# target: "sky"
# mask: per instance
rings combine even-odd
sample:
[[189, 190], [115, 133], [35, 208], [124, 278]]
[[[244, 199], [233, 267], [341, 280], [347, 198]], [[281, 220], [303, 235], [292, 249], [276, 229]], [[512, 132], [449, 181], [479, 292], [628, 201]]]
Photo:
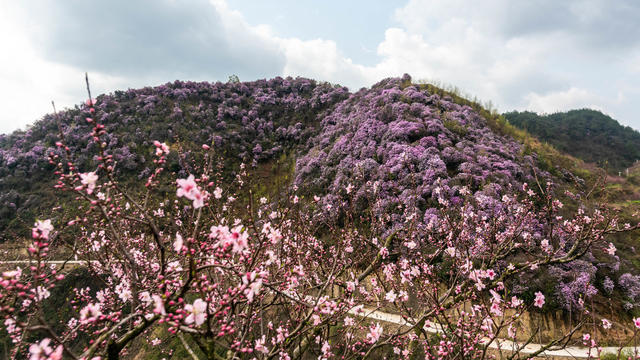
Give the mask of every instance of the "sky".
[[163, 84], [174, 80], [225, 81], [233, 74], [245, 81], [282, 76], [301, 76], [344, 85], [353, 90], [370, 86], [386, 77], [410, 74], [415, 81], [424, 80], [457, 87], [470, 96], [493, 104], [499, 111], [524, 110], [548, 113], [578, 108], [598, 109], [627, 125], [640, 130], [640, 111], [636, 105], [640, 95], [640, 12], [640, 2], [633, 0], [535, 0], [527, 1], [493, 0], [318, 1], [304, 0], [122, 0], [100, 1], [72, 0], [58, 1], [38, 0], [24, 1], [0, 0], [0, 134], [26, 128], [51, 110], [51, 100], [59, 109], [81, 103], [85, 97], [84, 72], [89, 73], [94, 94]]

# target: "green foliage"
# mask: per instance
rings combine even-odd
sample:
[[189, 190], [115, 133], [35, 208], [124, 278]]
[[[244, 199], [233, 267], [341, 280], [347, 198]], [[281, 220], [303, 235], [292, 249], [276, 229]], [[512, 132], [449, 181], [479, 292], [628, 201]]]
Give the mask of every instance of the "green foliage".
[[582, 109], [547, 115], [541, 115], [531, 112], [515, 112], [505, 113], [504, 116], [510, 123], [523, 129], [560, 150], [588, 162], [592, 162], [605, 169], [613, 172], [622, 171], [640, 158], [640, 133], [629, 127], [620, 125], [617, 121], [598, 111], [587, 109]]
[[620, 353], [619, 357], [617, 353], [605, 353], [601, 355], [599, 359], [602, 360], [607, 360], [628, 359], [632, 359], [634, 358], [634, 354], [632, 350], [624, 350]]
[[464, 126], [455, 120], [453, 120], [446, 118], [443, 122], [444, 125], [447, 129], [460, 136], [464, 136], [466, 135], [468, 131], [467, 127]]

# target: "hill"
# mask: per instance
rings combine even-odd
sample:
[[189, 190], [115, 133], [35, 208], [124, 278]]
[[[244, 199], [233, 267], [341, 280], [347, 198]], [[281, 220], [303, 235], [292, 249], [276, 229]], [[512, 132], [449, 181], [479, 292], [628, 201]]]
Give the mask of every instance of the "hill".
[[[443, 204], [458, 206], [470, 198], [477, 207], [475, 211], [485, 221], [510, 210], [503, 204], [514, 194], [527, 186], [541, 191], [547, 180], [556, 182], [556, 193], [563, 194], [563, 190], [581, 190], [592, 184], [591, 174], [580, 161], [544, 144], [527, 132], [513, 127], [504, 118], [454, 94], [427, 84], [414, 84], [409, 76], [382, 80], [370, 88], [351, 93], [344, 87], [302, 78], [280, 78], [241, 83], [175, 82], [156, 87], [124, 91], [98, 96], [96, 105], [99, 122], [107, 130], [101, 145], [91, 139], [92, 125], [86, 121], [86, 109], [81, 106], [58, 114], [46, 115], [29, 129], [0, 137], [0, 230], [4, 241], [27, 238], [35, 218], [51, 216], [55, 222], [59, 214], [77, 211], [70, 193], [61, 204], [54, 194], [54, 167], [46, 160], [49, 154], [63, 154], [56, 142], [60, 139], [69, 147], [81, 172], [95, 171], [95, 150], [99, 145], [115, 160], [115, 175], [123, 184], [142, 185], [153, 169], [154, 141], [166, 142], [171, 150], [167, 156], [166, 168], [174, 177], [185, 178], [203, 161], [202, 144], [213, 147], [225, 159], [219, 172], [226, 180], [235, 178], [241, 163], [246, 165], [257, 196], [273, 191], [273, 186], [296, 186], [302, 195], [317, 196], [318, 236], [326, 223], [342, 228], [351, 225], [361, 233], [394, 234], [410, 219], [416, 219], [416, 232], [426, 234], [438, 221], [438, 208]], [[635, 267], [631, 260], [616, 258], [617, 264], [610, 264], [610, 259], [589, 251], [580, 259], [524, 273], [513, 283], [508, 284], [513, 293], [529, 301], [540, 291], [549, 296], [545, 310], [582, 308], [584, 294], [606, 296], [614, 293], [626, 303], [626, 310], [636, 311], [639, 303], [640, 278], [626, 273]], [[539, 254], [546, 221], [561, 221], [551, 217], [547, 219], [530, 219], [525, 239], [531, 246], [526, 250]], [[435, 272], [446, 272], [446, 262], [440, 256], [433, 259]], [[575, 209], [575, 201], [564, 197], [567, 212]], [[175, 198], [175, 187], [166, 187], [164, 195]], [[522, 247], [504, 256], [522, 256]], [[509, 263], [503, 259], [495, 268], [506, 269]], [[625, 280], [620, 286], [610, 285], [619, 279]], [[354, 219], [346, 216], [354, 213], [363, 215]]]
[[[150, 146], [154, 140], [171, 143], [174, 148], [186, 151], [199, 149], [200, 144], [210, 144], [223, 151], [231, 167], [243, 161], [251, 165], [276, 159], [304, 143], [313, 134], [323, 112], [348, 96], [346, 88], [306, 79], [277, 78], [246, 83], [201, 83], [177, 81], [156, 87], [116, 92], [98, 97], [101, 116], [99, 120], [107, 132], [106, 149], [115, 158], [117, 175], [129, 183], [138, 182], [150, 174], [153, 152]], [[86, 122], [79, 105], [58, 115], [48, 114], [25, 131], [18, 131], [8, 135], [0, 135], [0, 232], [3, 240], [24, 236], [36, 217], [47, 213], [53, 206], [54, 167], [48, 163], [48, 153], [61, 153], [55, 144], [62, 138], [75, 156], [82, 171], [91, 171], [96, 144], [90, 141], [92, 124]], [[173, 156], [169, 160], [169, 169], [183, 177], [192, 167]]]
[[[373, 183], [378, 183], [384, 202], [381, 208], [390, 208], [407, 202], [409, 196], [418, 195], [411, 205], [423, 212], [429, 207], [435, 180], [453, 194], [465, 185], [473, 191], [497, 197], [509, 188], [532, 180], [532, 165], [541, 176], [548, 172], [562, 176], [559, 165], [563, 157], [535, 144], [535, 139], [520, 139], [505, 121], [476, 104], [429, 85], [414, 84], [407, 78], [386, 80], [352, 95], [343, 87], [301, 78], [279, 78], [242, 83], [175, 82], [152, 88], [134, 89], [99, 96], [97, 105], [106, 132], [105, 149], [116, 160], [116, 175], [130, 185], [150, 175], [153, 153], [150, 146], [154, 140], [170, 143], [171, 147], [197, 156], [201, 144], [209, 144], [217, 148], [227, 161], [225, 171], [229, 172], [243, 162], [265, 172], [276, 162], [288, 168], [289, 174], [282, 175], [295, 178], [298, 185], [305, 183], [309, 191], [321, 190], [330, 193], [327, 201], [332, 203], [340, 187], [352, 184], [361, 206], [367, 206], [364, 190]], [[0, 240], [25, 236], [34, 220], [54, 207], [52, 166], [47, 159], [50, 153], [62, 154], [55, 144], [61, 138], [75, 155], [81, 171], [91, 171], [97, 145], [91, 141], [91, 124], [86, 121], [80, 105], [71, 110], [45, 116], [27, 130], [0, 136]], [[173, 155], [168, 160], [168, 168], [179, 176], [186, 176], [194, 166]], [[571, 169], [572, 163], [561, 166]]]
[[621, 125], [614, 119], [596, 110], [580, 109], [546, 115], [541, 115], [531, 112], [510, 112], [502, 115], [512, 124], [527, 131], [541, 140], [545, 141], [564, 152], [588, 162], [594, 163], [607, 170], [615, 172], [622, 171], [631, 166], [640, 158], [640, 133], [630, 127]]

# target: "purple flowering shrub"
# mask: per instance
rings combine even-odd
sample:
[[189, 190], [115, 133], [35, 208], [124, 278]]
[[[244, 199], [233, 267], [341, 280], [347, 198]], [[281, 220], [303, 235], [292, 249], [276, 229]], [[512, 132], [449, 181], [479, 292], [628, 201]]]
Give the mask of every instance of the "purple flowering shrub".
[[584, 309], [585, 301], [596, 295], [598, 291], [595, 286], [595, 275], [597, 271], [597, 267], [590, 262], [583, 260], [575, 260], [564, 266], [554, 266], [549, 269], [549, 273], [558, 281], [556, 287], [556, 298], [565, 310], [571, 310], [575, 311]]
[[640, 300], [640, 276], [635, 276], [629, 273], [625, 273], [619, 277], [618, 282], [620, 286], [628, 301], [633, 304], [636, 304], [637, 300]]
[[[174, 82], [159, 86], [121, 91], [98, 97], [98, 123], [104, 126], [105, 133], [101, 140], [107, 153], [113, 156], [116, 163], [115, 172], [122, 178], [146, 178], [152, 163], [152, 139], [166, 142], [182, 149], [185, 154], [204, 143], [214, 145], [229, 159], [228, 166], [236, 165], [241, 161], [255, 164], [275, 158], [292, 150], [311, 136], [323, 111], [347, 96], [346, 88], [302, 78], [277, 78], [243, 83]], [[91, 171], [98, 144], [91, 139], [91, 129], [95, 124], [88, 122], [81, 107], [60, 112], [57, 117], [53, 114], [46, 115], [27, 130], [0, 136], [0, 230], [25, 231], [19, 225], [31, 224], [36, 214], [41, 214], [53, 205], [48, 202], [51, 185], [50, 176], [52, 169], [47, 160], [50, 153], [61, 155], [61, 150], [55, 144], [62, 139], [74, 156], [74, 161], [82, 171]], [[192, 164], [182, 161], [174, 155], [168, 159], [169, 168], [182, 176], [192, 170]], [[41, 208], [35, 209], [28, 204], [42, 204]]]
[[[509, 192], [511, 187], [520, 187], [524, 181], [532, 181], [532, 174], [525, 164], [532, 163], [532, 159], [521, 155], [521, 146], [511, 139], [497, 135], [486, 126], [486, 121], [468, 106], [461, 106], [447, 99], [412, 86], [403, 86], [408, 79], [387, 79], [367, 90], [362, 90], [337, 106], [322, 119], [320, 133], [310, 141], [311, 149], [308, 154], [298, 160], [296, 184], [308, 186], [311, 192], [325, 190], [324, 204], [335, 210], [345, 206], [350, 198], [363, 209], [370, 206], [378, 216], [389, 217], [390, 230], [407, 216], [415, 213], [421, 216], [441, 199], [450, 199], [455, 203], [461, 188], [466, 187], [489, 209], [492, 201]], [[352, 189], [348, 195], [344, 189], [348, 186]]]

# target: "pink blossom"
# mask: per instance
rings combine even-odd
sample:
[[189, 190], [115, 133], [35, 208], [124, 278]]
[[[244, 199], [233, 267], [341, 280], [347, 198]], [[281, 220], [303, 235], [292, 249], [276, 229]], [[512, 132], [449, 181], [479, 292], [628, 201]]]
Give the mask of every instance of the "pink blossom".
[[272, 227], [271, 223], [267, 222], [263, 225], [262, 232], [261, 230], [262, 234], [266, 235], [269, 240], [270, 240], [271, 244], [275, 244], [280, 241], [283, 237], [280, 231], [279, 230]]
[[492, 302], [499, 303], [503, 300], [502, 299], [498, 292], [494, 291], [496, 290], [491, 289], [490, 292], [490, 293], [492, 296]]
[[37, 288], [33, 289], [31, 289], [31, 292], [35, 294], [36, 298], [39, 300], [47, 299], [50, 295], [50, 293], [46, 288], [42, 286], [38, 286]]
[[53, 231], [53, 227], [50, 219], [49, 219], [42, 221], [38, 220], [35, 224], [33, 229], [32, 230], [32, 237], [35, 238], [39, 238], [48, 239], [50, 232]]
[[545, 296], [540, 292], [536, 292], [535, 295], [534, 306], [541, 308], [542, 308], [545, 302]]
[[178, 187], [177, 192], [177, 197], [185, 197], [190, 200], [194, 200], [193, 193], [195, 192], [199, 192], [199, 190], [193, 175], [189, 175], [188, 179], [178, 179], [177, 182]]
[[617, 250], [614, 244], [610, 242], [608, 248], [605, 250], [609, 255], [614, 256]]
[[83, 185], [87, 186], [87, 192], [88, 194], [92, 194], [92, 193], [95, 188], [98, 177], [96, 173], [94, 172], [89, 172], [87, 173], [80, 173], [79, 176]]
[[148, 305], [149, 304], [152, 302], [152, 299], [149, 292], [148, 291], [144, 291], [140, 293], [139, 294], [138, 296], [139, 300]]
[[284, 341], [288, 335], [288, 330], [284, 328], [281, 327], [283, 326], [281, 326], [276, 329], [277, 336], [276, 337], [278, 343], [280, 343], [284, 342]]
[[193, 200], [193, 205], [195, 209], [196, 209], [200, 208], [204, 206], [204, 198], [201, 192], [199, 191], [193, 194], [194, 199]]
[[80, 321], [82, 322], [86, 322], [92, 321], [94, 320], [101, 315], [102, 315], [100, 304], [89, 304], [83, 308], [80, 312]]
[[410, 249], [411, 249], [411, 250], [416, 248], [417, 247], [417, 243], [416, 245], [415, 241], [408, 241], [410, 242], [405, 242], [405, 246]]
[[603, 318], [602, 321], [602, 327], [605, 329], [610, 329], [612, 325], [612, 323], [607, 319]]
[[392, 303], [395, 302], [396, 298], [397, 298], [397, 294], [392, 290], [391, 290], [386, 294], [385, 298], [387, 301]]
[[128, 284], [124, 281], [122, 282], [116, 286], [115, 291], [119, 298], [124, 302], [126, 302], [131, 299], [132, 295]]
[[55, 351], [49, 346], [52, 339], [46, 338], [41, 341], [37, 343], [30, 345], [29, 350], [30, 356], [29, 360], [60, 360], [62, 357], [62, 352], [63, 348], [60, 344]]
[[264, 353], [262, 354], [267, 354], [269, 351], [267, 347], [265, 346], [266, 340], [266, 338], [264, 334], [261, 338], [256, 340], [254, 349], [257, 351]]
[[444, 251], [451, 257], [455, 257], [456, 253], [456, 248], [454, 247], [447, 247]]
[[180, 253], [182, 249], [183, 245], [183, 240], [182, 236], [178, 233], [176, 233], [176, 239], [173, 244], [174, 251]]
[[4, 321], [5, 328], [8, 333], [11, 334], [19, 330], [17, 326], [16, 325], [16, 321], [11, 318], [9, 318]]
[[259, 278], [254, 270], [243, 278], [243, 284], [248, 287], [243, 291], [249, 303], [253, 301], [255, 295], [259, 294], [263, 282], [260, 276]]
[[207, 302], [203, 301], [202, 299], [198, 298], [191, 304], [187, 304], [184, 309], [189, 315], [185, 318], [185, 323], [189, 325], [195, 323], [196, 326], [200, 326], [205, 322], [206, 316]]
[[503, 314], [503, 312], [498, 302], [493, 302], [490, 308], [490, 312], [495, 315], [498, 316], [502, 316]]
[[350, 194], [353, 189], [353, 185], [352, 184], [348, 184], [345, 188], [347, 194]]
[[156, 145], [156, 156], [160, 156], [164, 154], [169, 154], [170, 150], [166, 143], [161, 143], [157, 140], [153, 143], [155, 147]]
[[519, 306], [523, 303], [523, 301], [519, 299], [515, 296], [512, 296], [511, 301], [511, 305], [514, 309], [515, 308]]
[[193, 175], [189, 175], [188, 179], [178, 179], [177, 182], [178, 187], [177, 192], [177, 197], [184, 197], [188, 199], [193, 201], [193, 205], [195, 209], [202, 207], [204, 204], [204, 199], [202, 194], [196, 183]]
[[480, 280], [478, 280], [475, 284], [476, 289], [479, 291], [481, 291], [486, 288], [486, 285]]
[[231, 231], [230, 237], [232, 246], [233, 246], [232, 251], [234, 253], [238, 253], [244, 251], [248, 246], [248, 234], [246, 231], [242, 231], [242, 226], [235, 226]]
[[151, 296], [154, 303], [154, 313], [162, 315], [166, 315], [166, 313], [163, 300], [162, 299], [159, 295], [154, 294]]
[[2, 277], [6, 279], [17, 279], [21, 277], [22, 272], [21, 268], [18, 267], [16, 270], [6, 271], [5, 270], [2, 274]]
[[326, 341], [325, 340], [321, 349], [323, 356], [323, 358], [327, 358], [331, 355], [330, 351], [331, 347], [330, 344]]
[[353, 326], [355, 324], [354, 319], [348, 316], [344, 318], [344, 325], [347, 326]]
[[552, 251], [552, 247], [550, 244], [548, 239], [543, 239], [541, 242], [541, 248], [544, 252], [549, 253]]
[[382, 334], [383, 330], [383, 327], [378, 323], [377, 322], [375, 326], [372, 325], [369, 330], [369, 332], [367, 335], [367, 341], [371, 344], [377, 342]]
[[59, 345], [54, 352], [49, 355], [49, 359], [47, 360], [60, 360], [62, 359], [63, 347], [62, 345]]
[[485, 272], [485, 276], [489, 278], [490, 280], [494, 280], [494, 279], [496, 275], [495, 271], [493, 269], [489, 269]]
[[637, 326], [635, 327], [640, 329], [640, 317], [636, 318], [633, 318], [634, 325]]

